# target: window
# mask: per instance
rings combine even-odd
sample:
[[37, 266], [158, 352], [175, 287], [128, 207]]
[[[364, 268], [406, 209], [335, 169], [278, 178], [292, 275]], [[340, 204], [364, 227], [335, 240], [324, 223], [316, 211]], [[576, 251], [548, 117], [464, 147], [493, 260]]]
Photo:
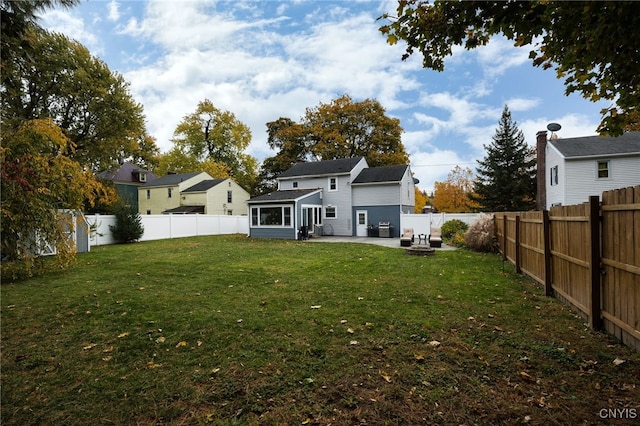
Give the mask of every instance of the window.
[[263, 227], [261, 226], [270, 227], [291, 227], [292, 222], [291, 217], [291, 206], [271, 206], [269, 207], [253, 207], [251, 210], [251, 223], [253, 227]]
[[139, 178], [139, 182], [145, 182], [147, 181], [146, 177], [146, 173], [140, 172], [138, 176]]
[[293, 181], [295, 182], [292, 183], [292, 187], [294, 188], [298, 188], [298, 182]]
[[149, 209], [147, 209], [146, 212], [147, 215], [151, 215], [151, 210]]
[[228, 203], [232, 203], [232, 191], [228, 190], [230, 191], [227, 191], [227, 201]]
[[329, 178], [329, 191], [336, 191], [338, 190], [337, 183], [337, 179], [336, 177], [333, 177]]
[[334, 206], [329, 206], [325, 207], [325, 218], [329, 219], [336, 218], [337, 216], [337, 208]]
[[233, 215], [233, 211], [231, 210], [227, 210], [227, 215], [231, 215], [229, 216]]
[[151, 197], [151, 192], [150, 190], [146, 190], [146, 199], [150, 199]]
[[598, 179], [609, 178], [609, 161], [598, 161], [597, 164], [597, 177]]
[[550, 184], [551, 186], [558, 185], [558, 166], [556, 165], [550, 169]]
[[172, 196], [172, 188], [168, 188], [167, 190], [168, 198], [171, 198]]

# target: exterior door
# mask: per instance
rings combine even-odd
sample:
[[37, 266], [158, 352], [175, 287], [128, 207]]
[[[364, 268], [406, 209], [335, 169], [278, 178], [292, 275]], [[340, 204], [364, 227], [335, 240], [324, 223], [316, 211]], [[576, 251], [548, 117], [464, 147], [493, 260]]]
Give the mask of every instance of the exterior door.
[[356, 210], [356, 235], [359, 237], [367, 237], [368, 212], [365, 210]]

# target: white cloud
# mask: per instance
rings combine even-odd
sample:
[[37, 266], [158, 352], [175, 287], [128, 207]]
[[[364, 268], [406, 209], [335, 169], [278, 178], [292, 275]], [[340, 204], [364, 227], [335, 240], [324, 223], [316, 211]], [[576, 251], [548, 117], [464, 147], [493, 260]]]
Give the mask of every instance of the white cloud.
[[496, 36], [491, 39], [487, 45], [476, 48], [477, 58], [479, 63], [488, 77], [496, 77], [502, 75], [509, 69], [513, 67], [517, 67], [530, 61], [529, 56], [529, 49], [526, 47], [514, 47], [513, 42], [501, 36]]
[[116, 0], [112, 0], [107, 6], [108, 10], [108, 19], [113, 22], [120, 20], [119, 4]]
[[53, 9], [48, 11], [41, 16], [41, 25], [51, 31], [65, 34], [69, 38], [76, 40], [88, 48], [95, 55], [99, 55], [103, 50], [102, 46], [97, 37], [89, 29], [85, 28], [85, 24], [83, 19], [74, 15], [66, 10]]

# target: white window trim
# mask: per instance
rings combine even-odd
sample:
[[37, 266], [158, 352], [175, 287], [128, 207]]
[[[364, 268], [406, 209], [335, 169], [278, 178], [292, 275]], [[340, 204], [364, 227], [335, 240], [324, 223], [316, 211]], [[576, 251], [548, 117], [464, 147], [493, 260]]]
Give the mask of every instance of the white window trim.
[[[331, 192], [337, 192], [339, 187], [338, 182], [338, 178], [337, 176], [335, 177], [329, 177], [328, 180], [328, 191]], [[335, 180], [335, 189], [331, 189], [332, 181], [333, 180]]]
[[[294, 213], [295, 206], [288, 204], [282, 204], [274, 205], [269, 204], [265, 205], [250, 206], [250, 228], [261, 228], [284, 229], [293, 228], [295, 211]], [[277, 208], [280, 207], [283, 221], [283, 225], [260, 225], [260, 208]], [[284, 208], [290, 208], [290, 221], [289, 225], [284, 225]], [[253, 223], [253, 208], [258, 210], [257, 214], [258, 222], [255, 226]]]
[[[557, 165], [550, 167], [550, 186], [555, 186], [559, 184], [559, 178], [558, 173], [559, 175], [559, 170], [558, 165]], [[554, 182], [554, 178], [555, 176], [555, 181]], [[555, 175], [554, 174], [555, 171]]]
[[[604, 180], [611, 179], [611, 161], [609, 160], [596, 160], [596, 180]], [[599, 166], [602, 163], [606, 163], [607, 167], [606, 169], [607, 173], [607, 177], [600, 177], [599, 174], [600, 171]]]
[[[327, 205], [323, 210], [323, 215], [324, 219], [330, 220], [339, 218], [338, 217], [338, 207], [333, 205]], [[335, 216], [330, 217], [328, 216], [327, 215], [327, 208], [333, 208], [335, 212]]]

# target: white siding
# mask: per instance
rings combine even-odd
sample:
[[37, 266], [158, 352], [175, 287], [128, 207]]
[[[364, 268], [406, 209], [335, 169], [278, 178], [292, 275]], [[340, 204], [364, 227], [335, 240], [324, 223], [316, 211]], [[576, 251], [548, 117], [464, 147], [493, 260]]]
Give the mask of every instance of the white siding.
[[[566, 192], [564, 205], [580, 204], [588, 201], [589, 196], [601, 195], [604, 191], [638, 185], [640, 184], [640, 156], [635, 157], [619, 157], [597, 158], [566, 161]], [[597, 161], [609, 161], [609, 178], [597, 178]]]
[[400, 188], [400, 184], [397, 183], [393, 184], [361, 185], [357, 185], [353, 187], [353, 206], [371, 206], [394, 205], [400, 205], [401, 199]]
[[[545, 175], [546, 197], [546, 208], [549, 209], [552, 205], [557, 204], [565, 205], [565, 196], [566, 178], [564, 158], [562, 156], [553, 146], [547, 144], [546, 151], [546, 166]], [[556, 166], [558, 167], [558, 185], [551, 185], [550, 176], [550, 169]]]

